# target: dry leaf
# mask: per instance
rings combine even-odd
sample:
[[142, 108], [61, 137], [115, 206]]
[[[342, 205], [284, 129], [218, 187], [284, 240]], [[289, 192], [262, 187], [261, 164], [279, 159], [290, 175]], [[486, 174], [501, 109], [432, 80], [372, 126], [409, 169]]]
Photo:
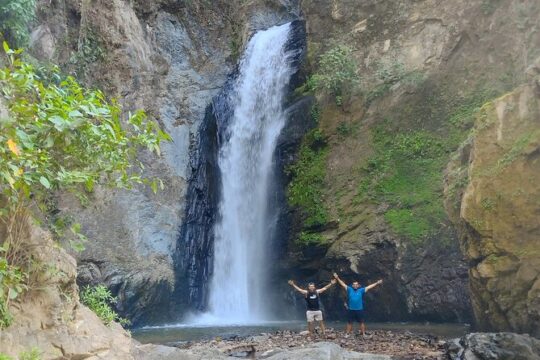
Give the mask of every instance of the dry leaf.
[[19, 156], [20, 154], [19, 150], [16, 143], [11, 139], [8, 139], [7, 142], [8, 147], [15, 155]]

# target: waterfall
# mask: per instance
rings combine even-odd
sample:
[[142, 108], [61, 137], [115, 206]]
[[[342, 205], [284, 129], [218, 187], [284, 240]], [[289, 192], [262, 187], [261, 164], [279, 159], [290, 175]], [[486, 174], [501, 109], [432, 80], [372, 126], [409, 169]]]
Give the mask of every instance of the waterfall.
[[209, 286], [208, 318], [219, 323], [247, 323], [267, 320], [270, 316], [266, 311], [269, 290], [266, 286], [270, 264], [267, 262], [275, 211], [268, 208], [269, 190], [273, 182], [272, 161], [277, 139], [285, 123], [283, 106], [291, 76], [294, 72], [294, 57], [298, 51], [286, 47], [291, 27], [289, 23], [257, 32], [250, 40], [239, 66], [239, 73], [226, 100], [233, 112], [227, 124], [219, 124], [225, 128], [220, 138], [218, 164], [221, 177], [221, 187], [218, 218], [214, 230], [214, 254], [213, 275]]

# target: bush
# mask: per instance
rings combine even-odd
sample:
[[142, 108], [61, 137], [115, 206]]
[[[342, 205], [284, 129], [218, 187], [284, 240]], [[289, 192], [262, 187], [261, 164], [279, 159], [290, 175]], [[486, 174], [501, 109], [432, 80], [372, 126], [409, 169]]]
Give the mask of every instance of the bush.
[[[32, 348], [31, 350], [22, 352], [17, 356], [18, 360], [40, 360], [41, 358], [41, 351], [37, 348]], [[0, 353], [0, 360], [15, 360], [13, 357]]]
[[319, 245], [324, 244], [325, 240], [322, 234], [316, 232], [302, 231], [299, 236], [298, 241], [301, 245], [306, 246], [315, 245]]
[[[149, 179], [142, 176], [143, 166], [136, 158], [139, 151], [146, 149], [159, 155], [161, 141], [170, 140], [169, 136], [160, 130], [157, 123], [148, 120], [142, 110], [122, 119], [121, 108], [115, 102], [109, 103], [101, 91], [84, 89], [73, 77], [62, 78], [57, 70], [53, 70], [48, 78], [41, 76], [47, 71], [37, 71], [33, 66], [19, 59], [20, 50], [14, 51], [4, 42], [3, 46], [9, 60], [9, 66], [0, 69], [0, 100], [8, 107], [9, 117], [0, 119], [0, 222], [5, 224], [6, 236], [0, 243], [3, 249], [0, 259], [4, 265], [6, 273], [15, 274], [19, 271], [27, 274], [31, 260], [21, 240], [25, 230], [24, 226], [32, 215], [30, 209], [38, 208], [46, 212], [48, 201], [54, 191], [63, 190], [82, 196], [92, 191], [97, 184], [129, 189], [136, 184], [147, 184], [156, 192], [163, 185], [159, 179]], [[18, 288], [13, 285], [6, 286], [2, 279], [3, 293], [0, 298], [1, 317], [0, 326], [7, 326], [9, 317], [6, 313], [9, 303], [9, 297], [19, 293]], [[80, 226], [72, 224], [71, 229], [76, 235]]]
[[353, 130], [353, 128], [350, 124], [345, 121], [341, 121], [343, 122], [340, 122], [336, 129], [338, 134], [343, 137], [345, 137], [351, 134]]
[[28, 23], [34, 19], [36, 0], [0, 0], [0, 32], [9, 43], [18, 47], [26, 46], [29, 37], [28, 28]]
[[382, 61], [378, 63], [376, 71], [375, 70], [376, 77], [381, 83], [366, 93], [365, 99], [366, 105], [370, 105], [374, 100], [387, 94], [394, 84], [400, 82], [407, 85], [415, 87], [419, 86], [425, 79], [425, 75], [418, 70], [407, 72], [403, 63], [395, 59], [388, 61]]
[[23, 352], [19, 354], [19, 360], [40, 360], [41, 358], [41, 354], [40, 350], [36, 348], [32, 348], [31, 350], [27, 351], [23, 351]]
[[359, 79], [357, 72], [357, 65], [353, 56], [351, 48], [343, 45], [338, 45], [321, 55], [319, 62], [319, 67], [317, 71], [308, 81], [309, 87], [316, 90], [320, 89], [329, 92], [338, 99], [342, 98], [346, 91], [350, 91], [357, 83]]
[[116, 303], [117, 299], [113, 297], [109, 289], [102, 285], [92, 287], [86, 286], [81, 293], [81, 299], [82, 303], [92, 310], [103, 322], [103, 323], [107, 325], [114, 321], [117, 321], [122, 324], [128, 324], [129, 321], [119, 316], [113, 309], [111, 305]]
[[8, 248], [9, 244], [4, 244], [0, 246], [0, 328], [5, 328], [9, 326], [13, 320], [9, 310], [10, 302], [16, 299], [26, 288], [25, 286], [26, 274], [21, 271], [19, 267], [15, 266], [9, 264], [6, 255], [9, 249]]

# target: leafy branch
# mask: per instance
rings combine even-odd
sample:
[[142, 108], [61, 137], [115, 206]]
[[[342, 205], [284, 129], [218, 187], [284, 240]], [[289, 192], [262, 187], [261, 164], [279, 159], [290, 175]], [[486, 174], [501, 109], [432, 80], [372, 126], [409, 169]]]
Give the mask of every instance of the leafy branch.
[[[12, 273], [22, 272], [20, 283], [25, 284], [30, 256], [22, 244], [23, 228], [27, 223], [26, 217], [35, 216], [36, 209], [46, 212], [48, 200], [55, 191], [68, 191], [79, 195], [92, 192], [96, 185], [130, 189], [137, 184], [149, 185], [154, 192], [163, 187], [161, 179], [143, 177], [144, 165], [136, 159], [139, 152], [145, 149], [160, 156], [160, 142], [171, 140], [170, 136], [161, 130], [156, 122], [148, 119], [142, 110], [123, 116], [120, 106], [114, 101], [108, 102], [101, 91], [84, 89], [73, 77], [62, 78], [57, 69], [53, 69], [51, 76], [44, 78], [41, 70], [21, 60], [21, 50], [12, 50], [5, 41], [3, 46], [9, 61], [8, 66], [0, 69], [0, 105], [7, 107], [8, 116], [0, 119], [0, 233], [6, 232], [0, 241], [3, 250], [0, 260], [5, 262], [6, 271]], [[7, 276], [0, 276], [0, 308], [6, 307], [15, 285], [7, 283]], [[74, 224], [70, 227], [74, 234], [79, 235], [80, 226]]]

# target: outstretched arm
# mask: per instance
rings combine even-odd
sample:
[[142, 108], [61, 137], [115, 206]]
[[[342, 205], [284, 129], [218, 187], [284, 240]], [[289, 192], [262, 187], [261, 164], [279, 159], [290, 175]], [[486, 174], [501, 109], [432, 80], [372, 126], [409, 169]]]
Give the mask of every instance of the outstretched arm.
[[372, 289], [381, 284], [382, 284], [383, 281], [382, 280], [378, 280], [378, 281], [366, 287], [365, 290], [367, 292], [371, 289]]
[[295, 284], [293, 280], [290, 280], [288, 281], [289, 285], [290, 285], [296, 290], [301, 293], [305, 295], [306, 293], [307, 295], [307, 290], [305, 290], [299, 287]]
[[340, 279], [337, 273], [334, 273], [333, 275], [334, 277], [341, 286], [346, 290], [347, 288], [347, 286], [345, 282]]
[[322, 288], [321, 289], [317, 289], [317, 293], [320, 293], [318, 294], [325, 292], [327, 290], [336, 283], [336, 279], [332, 279], [331, 282]]

